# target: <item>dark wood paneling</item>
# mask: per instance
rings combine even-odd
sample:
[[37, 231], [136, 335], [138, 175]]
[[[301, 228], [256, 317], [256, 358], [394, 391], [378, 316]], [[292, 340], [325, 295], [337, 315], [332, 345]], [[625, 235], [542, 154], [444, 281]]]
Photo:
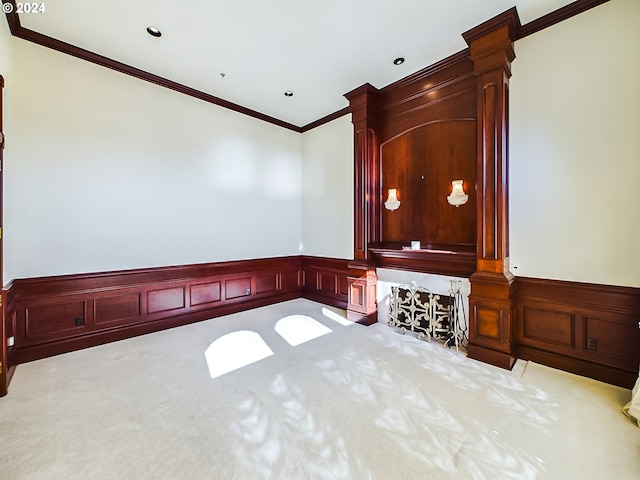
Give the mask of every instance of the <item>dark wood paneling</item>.
[[279, 274], [275, 273], [270, 273], [266, 275], [260, 275], [255, 277], [255, 293], [260, 294], [268, 292], [275, 292], [278, 288], [278, 280]]
[[181, 285], [180, 287], [166, 288], [158, 290], [152, 290], [147, 293], [147, 297], [148, 313], [165, 312], [170, 310], [181, 309], [185, 308], [185, 288]]
[[[18, 280], [11, 283], [5, 293], [9, 299], [8, 332], [15, 332], [16, 346], [10, 350], [8, 371], [12, 372], [16, 364], [99, 344], [296, 298], [301, 296], [342, 308], [346, 306], [347, 260], [297, 256], [199, 265], [193, 265]], [[314, 270], [314, 275], [322, 274], [331, 277], [339, 291], [320, 290], [317, 284], [307, 291], [302, 289], [303, 265]], [[27, 335], [27, 311], [32, 322], [31, 337]], [[76, 318], [83, 318], [84, 325], [75, 327]], [[247, 295], [247, 289], [255, 289]]]
[[141, 313], [141, 308], [140, 293], [96, 298], [94, 304], [94, 323], [98, 325], [122, 321], [127, 321], [135, 317], [140, 317]]
[[337, 293], [338, 293], [338, 276], [333, 273], [319, 273], [319, 288], [323, 293], [331, 295]]
[[211, 282], [200, 284], [192, 285], [190, 293], [191, 305], [194, 306], [213, 303], [221, 301], [221, 282], [217, 281], [215, 282]]
[[350, 287], [351, 287], [350, 296], [350, 302], [354, 305], [363, 308], [365, 307], [365, 291], [366, 285], [364, 284], [352, 283]]
[[[401, 205], [396, 211], [381, 209], [382, 242], [398, 242], [408, 246], [411, 240], [418, 240], [425, 244], [475, 245], [476, 237], [475, 184], [476, 171], [475, 146], [475, 118], [432, 122], [409, 130], [382, 144], [380, 157], [382, 166], [382, 204], [388, 189], [396, 187]], [[451, 192], [451, 180], [464, 179], [464, 186], [469, 198], [468, 203], [457, 208], [448, 204], [447, 197]]]
[[304, 257], [303, 262], [303, 297], [324, 303], [340, 308], [346, 308], [348, 296], [348, 260], [337, 259], [322, 257]]
[[522, 329], [522, 338], [536, 342], [548, 342], [557, 344], [563, 346], [573, 348], [575, 335], [575, 316], [569, 313], [556, 311], [542, 310], [538, 308], [523, 306]]
[[640, 314], [640, 289], [562, 281], [525, 278], [519, 277], [517, 283], [514, 335], [518, 345], [516, 351], [520, 358], [543, 362], [547, 365], [629, 388], [634, 384], [640, 364], [640, 330], [637, 325]]
[[245, 296], [251, 295], [251, 277], [244, 277], [242, 278], [238, 278], [227, 280], [225, 282], [225, 297], [227, 300]]
[[[19, 363], [128, 337], [295, 298], [301, 297], [300, 280], [302, 268], [302, 257], [277, 257], [277, 258], [180, 266], [15, 280], [6, 289], [8, 312], [6, 318], [7, 335], [15, 335], [16, 346], [9, 349], [9, 369]], [[246, 295], [246, 289], [255, 285], [261, 290], [259, 295]], [[230, 302], [224, 295], [225, 291], [231, 297]]]
[[285, 271], [281, 273], [281, 282], [280, 289], [286, 291], [302, 287], [302, 270]]
[[25, 309], [25, 328], [24, 335], [26, 339], [30, 340], [42, 337], [62, 336], [76, 333], [80, 330], [84, 329], [86, 324], [85, 315], [86, 301], [75, 301], [67, 303], [48, 303], [28, 308]]
[[501, 340], [502, 323], [499, 309], [477, 306], [474, 309], [476, 321], [475, 324], [475, 333], [477, 336], [486, 337], [495, 340]]
[[592, 353], [619, 359], [623, 361], [639, 357], [638, 349], [640, 345], [638, 341], [629, 340], [638, 336], [638, 325], [631, 322], [623, 323], [619, 321], [613, 321], [604, 319], [585, 316], [584, 320], [585, 324], [585, 341], [584, 348]]
[[462, 119], [475, 119], [476, 83], [473, 74], [473, 65], [468, 58], [433, 73], [430, 77], [426, 77], [416, 82], [404, 83], [402, 87], [381, 90], [379, 96], [380, 107], [377, 113], [377, 132], [380, 145], [414, 128], [434, 122]]

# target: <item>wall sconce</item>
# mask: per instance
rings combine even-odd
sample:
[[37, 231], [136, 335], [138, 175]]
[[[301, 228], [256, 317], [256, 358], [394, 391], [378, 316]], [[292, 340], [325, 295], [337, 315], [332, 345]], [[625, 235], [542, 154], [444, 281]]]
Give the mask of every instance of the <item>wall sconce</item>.
[[397, 189], [388, 189], [388, 197], [384, 204], [386, 209], [393, 211], [398, 209], [400, 205], [400, 202], [397, 197]]
[[468, 200], [468, 195], [464, 191], [463, 184], [463, 180], [453, 180], [452, 183], [452, 190], [451, 194], [447, 198], [449, 204], [459, 207], [460, 205], [465, 204]]

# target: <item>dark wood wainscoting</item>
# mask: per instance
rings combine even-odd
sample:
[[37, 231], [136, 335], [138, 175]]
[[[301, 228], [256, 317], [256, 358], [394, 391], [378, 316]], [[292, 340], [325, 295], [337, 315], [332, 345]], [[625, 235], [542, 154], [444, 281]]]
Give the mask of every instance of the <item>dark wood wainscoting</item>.
[[[15, 343], [7, 347], [7, 382], [17, 364], [45, 357], [301, 297], [340, 308], [347, 308], [349, 260], [297, 256], [254, 260], [15, 280], [4, 292], [6, 338], [13, 337]], [[640, 289], [518, 277], [516, 281], [513, 332], [515, 356], [627, 388], [631, 387], [637, 376], [640, 363]]]
[[11, 350], [10, 366], [32, 360], [189, 323], [300, 297], [302, 290], [302, 257], [296, 256], [263, 259], [101, 273], [26, 279], [13, 281], [7, 292], [7, 315], [9, 335], [15, 337], [15, 345]]
[[228, 314], [302, 297], [340, 308], [346, 308], [348, 260], [296, 256], [263, 259], [85, 274], [14, 280], [3, 293], [4, 297], [6, 339], [12, 337], [15, 343], [7, 348], [8, 368], [7, 383], [1, 391], [5, 393], [15, 366], [25, 362]]
[[348, 300], [348, 260], [337, 259], [321, 257], [303, 257], [303, 297], [309, 299], [340, 308], [346, 309]]
[[640, 361], [640, 289], [519, 277], [517, 283], [514, 334], [517, 357], [564, 370], [630, 389], [637, 378]]

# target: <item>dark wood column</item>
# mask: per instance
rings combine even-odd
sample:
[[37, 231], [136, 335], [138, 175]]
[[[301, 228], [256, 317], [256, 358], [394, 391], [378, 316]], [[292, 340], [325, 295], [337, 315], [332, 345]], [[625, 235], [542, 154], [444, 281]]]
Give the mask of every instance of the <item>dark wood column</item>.
[[6, 293], [3, 288], [4, 283], [3, 278], [3, 241], [2, 239], [3, 233], [2, 229], [3, 225], [3, 164], [3, 153], [5, 145], [4, 139], [3, 120], [3, 97], [4, 79], [0, 74], [0, 288], [2, 288], [2, 292], [0, 296], [0, 340], [2, 343], [0, 346], [0, 396], [6, 395], [10, 378], [8, 357], [9, 355], [7, 343], [8, 337], [7, 319], [5, 314], [6, 308]]
[[477, 83], [477, 178], [476, 184], [477, 202], [477, 270], [471, 277], [470, 316], [470, 340], [468, 353], [471, 358], [510, 369], [515, 361], [513, 339], [514, 277], [509, 268], [508, 193], [508, 94], [511, 63], [515, 57], [513, 44], [520, 24], [516, 9], [514, 8], [463, 34], [470, 47], [470, 57], [474, 64], [474, 73]]
[[348, 304], [347, 313], [350, 320], [369, 325], [377, 321], [376, 287], [377, 279], [374, 265], [369, 256], [369, 243], [379, 241], [379, 204], [376, 200], [380, 194], [379, 189], [379, 181], [378, 142], [376, 133], [377, 123], [377, 104], [378, 90], [368, 83], [344, 95], [351, 102], [349, 107], [354, 128], [354, 260], [349, 264], [348, 287]]

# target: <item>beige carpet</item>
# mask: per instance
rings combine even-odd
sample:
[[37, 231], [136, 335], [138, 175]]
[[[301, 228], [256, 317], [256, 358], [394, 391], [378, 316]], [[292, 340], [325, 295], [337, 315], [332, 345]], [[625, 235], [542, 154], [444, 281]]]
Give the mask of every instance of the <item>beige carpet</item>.
[[[0, 400], [0, 479], [423, 479], [640, 479], [640, 429], [620, 411], [631, 395], [629, 391], [530, 363], [518, 362], [512, 373], [476, 362], [434, 343], [424, 343], [409, 334], [401, 336], [385, 325], [342, 325], [323, 314], [323, 305], [302, 299], [22, 365], [17, 368], [8, 396]], [[204, 353], [213, 341], [234, 330], [258, 331], [274, 355], [211, 380]], [[274, 329], [277, 320], [293, 314], [308, 315], [333, 331], [293, 348]]]

